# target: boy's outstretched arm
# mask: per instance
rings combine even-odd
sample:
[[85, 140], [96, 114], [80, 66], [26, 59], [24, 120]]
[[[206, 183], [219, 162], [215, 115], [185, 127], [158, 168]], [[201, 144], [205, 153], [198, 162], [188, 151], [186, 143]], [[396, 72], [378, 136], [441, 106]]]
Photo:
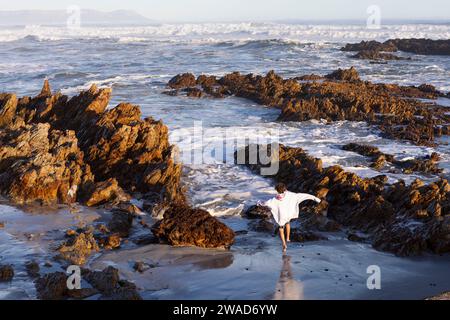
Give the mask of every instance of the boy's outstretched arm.
[[299, 202], [302, 202], [308, 200], [312, 200], [316, 202], [316, 203], [320, 203], [321, 201], [322, 200], [312, 195], [304, 193], [298, 193], [297, 195]]

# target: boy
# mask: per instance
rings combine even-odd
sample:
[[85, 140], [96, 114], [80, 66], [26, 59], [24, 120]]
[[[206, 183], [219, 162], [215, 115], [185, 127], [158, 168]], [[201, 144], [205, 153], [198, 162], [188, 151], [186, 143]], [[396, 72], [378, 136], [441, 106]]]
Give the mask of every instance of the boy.
[[[278, 183], [275, 188], [278, 194], [273, 198], [263, 203], [258, 203], [258, 205], [266, 206], [270, 208], [274, 219], [279, 227], [279, 233], [283, 248], [283, 252], [286, 252], [287, 248], [287, 242], [290, 242], [290, 221], [295, 218], [298, 218], [299, 214], [299, 204], [307, 200], [312, 200], [320, 204], [320, 199], [312, 195], [303, 193], [295, 193], [288, 191], [286, 185], [282, 183]], [[286, 237], [285, 234], [285, 229], [286, 231]]]

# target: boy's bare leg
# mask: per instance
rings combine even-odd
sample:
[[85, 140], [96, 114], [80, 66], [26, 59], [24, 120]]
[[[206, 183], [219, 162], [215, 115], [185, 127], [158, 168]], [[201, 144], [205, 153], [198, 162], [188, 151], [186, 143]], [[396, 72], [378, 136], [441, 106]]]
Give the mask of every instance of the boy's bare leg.
[[289, 242], [290, 242], [290, 232], [291, 230], [290, 223], [289, 223], [285, 226], [286, 230], [286, 241]]
[[287, 247], [285, 239], [284, 230], [283, 226], [282, 228], [281, 226], [279, 229], [279, 235], [282, 242], [283, 250], [283, 252], [286, 252]]

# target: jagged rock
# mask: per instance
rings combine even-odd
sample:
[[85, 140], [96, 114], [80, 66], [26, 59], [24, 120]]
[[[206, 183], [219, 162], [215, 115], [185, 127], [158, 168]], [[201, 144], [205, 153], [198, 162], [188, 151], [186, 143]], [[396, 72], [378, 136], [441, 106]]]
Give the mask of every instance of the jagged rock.
[[267, 219], [257, 219], [259, 220], [251, 221], [249, 224], [249, 229], [256, 232], [260, 232], [272, 234], [276, 233], [278, 228], [276, 225], [273, 220]]
[[357, 71], [354, 67], [349, 68], [351, 69], [339, 69], [325, 76], [325, 78], [333, 80], [350, 81], [360, 81], [360, 79], [359, 75]]
[[294, 79], [301, 81], [314, 81], [323, 79], [323, 76], [322, 76], [315, 74], [311, 74], [309, 75], [305, 75], [297, 77]]
[[86, 202], [86, 206], [97, 206], [105, 203], [109, 203], [114, 202], [118, 203], [121, 201], [126, 201], [130, 199], [130, 196], [126, 194], [120, 186], [115, 178], [110, 178], [108, 180], [96, 183], [92, 192]]
[[345, 47], [341, 48], [342, 51], [365, 51], [363, 50], [375, 51], [394, 52], [398, 50], [397, 46], [394, 44], [390, 42], [381, 43], [377, 41], [373, 40], [371, 41], [361, 41], [360, 43], [350, 44], [346, 44]]
[[224, 224], [213, 217], [206, 211], [199, 209], [194, 209], [184, 206], [173, 206], [164, 213], [164, 218], [152, 227], [152, 232], [160, 239], [167, 242], [171, 245], [176, 246], [195, 246], [207, 248], [228, 248], [234, 243], [234, 232]]
[[41, 300], [57, 300], [76, 299], [81, 300], [92, 296], [99, 293], [95, 288], [88, 288], [75, 289], [69, 290], [67, 284], [68, 277], [65, 273], [61, 272], [52, 272], [54, 273], [49, 273], [35, 280], [35, 285], [37, 293], [37, 298]]
[[319, 234], [309, 231], [302, 230], [298, 229], [292, 229], [291, 232], [291, 241], [296, 242], [302, 242], [300, 243], [314, 241], [327, 240], [327, 238]]
[[420, 39], [392, 39], [381, 43], [377, 41], [361, 41], [360, 43], [352, 44], [348, 44], [340, 50], [345, 51], [357, 51], [368, 50], [392, 52], [400, 50], [405, 52], [409, 52], [417, 54], [430, 55], [450, 55], [450, 40], [442, 40]]
[[105, 249], [111, 250], [120, 247], [121, 243], [121, 238], [120, 234], [116, 233], [107, 235], [94, 236], [97, 241], [98, 245]]
[[52, 95], [51, 89], [50, 86], [48, 79], [47, 78], [44, 82], [43, 88], [42, 89], [39, 95], [41, 97], [51, 97]]
[[[444, 94], [424, 86], [416, 87], [391, 84], [372, 83], [368, 81], [360, 81], [358, 73], [354, 68], [344, 70], [338, 70], [326, 76], [324, 82], [308, 81], [298, 82], [299, 77], [292, 79], [284, 79], [271, 70], [266, 76], [245, 75], [235, 72], [228, 74], [217, 80], [211, 79], [211, 88], [220, 96], [233, 95], [249, 99], [257, 103], [282, 109], [277, 121], [307, 121], [312, 119], [332, 121], [348, 120], [353, 121], [364, 121], [377, 126], [386, 137], [408, 140], [419, 145], [433, 145], [436, 136], [446, 135], [450, 133], [449, 121], [446, 107], [432, 105], [417, 99], [436, 99]], [[209, 90], [202, 85], [202, 90], [208, 94]]]
[[92, 169], [97, 179], [105, 180], [112, 177], [116, 178], [119, 183], [126, 191], [148, 193], [148, 192], [161, 193], [170, 201], [184, 201], [184, 196], [180, 187], [181, 165], [175, 164], [172, 158], [172, 147], [169, 143], [168, 136], [168, 128], [159, 121], [148, 118], [141, 120], [141, 114], [139, 108], [130, 104], [121, 104], [102, 115], [88, 133], [87, 138], [84, 142], [87, 146], [85, 153], [87, 162], [91, 164]]
[[133, 215], [125, 211], [118, 209], [114, 209], [111, 214], [111, 219], [108, 224], [108, 229], [113, 233], [117, 234], [121, 237], [128, 237], [131, 229], [134, 217]]
[[137, 206], [129, 202], [122, 202], [117, 205], [118, 209], [119, 209], [132, 215], [136, 217], [136, 216], [140, 216], [144, 215], [144, 214], [141, 209]]
[[79, 289], [69, 290], [67, 286], [68, 276], [62, 272], [56, 272], [47, 274], [37, 279], [35, 283], [38, 299], [47, 300], [82, 299], [101, 293], [101, 299], [116, 300], [142, 300], [135, 285], [125, 280], [121, 280], [119, 276], [118, 270], [112, 267], [108, 267], [102, 271], [93, 271], [86, 269], [82, 269], [82, 279], [88, 282], [93, 287], [88, 287]]
[[0, 143], [3, 147], [0, 152], [0, 192], [16, 203], [27, 203], [37, 201], [44, 203], [71, 203], [76, 201], [79, 190], [83, 190], [92, 183], [93, 177], [89, 166], [83, 162], [83, 154], [78, 147], [78, 141], [73, 131], [67, 131], [63, 132], [51, 129], [49, 124], [34, 124], [32, 125], [25, 125], [17, 129], [6, 128], [0, 132]]
[[14, 270], [12, 266], [10, 265], [0, 265], [0, 282], [7, 282], [12, 280], [14, 276]]
[[110, 266], [101, 271], [82, 270], [83, 279], [85, 279], [97, 290], [102, 293], [103, 298], [110, 300], [140, 300], [142, 299], [139, 294], [136, 287], [133, 283], [120, 279], [119, 272], [116, 268]]
[[99, 248], [96, 240], [91, 232], [85, 231], [70, 237], [64, 244], [59, 247], [58, 251], [61, 258], [73, 264], [79, 265], [83, 265], [88, 257], [94, 252], [98, 252]]
[[103, 299], [110, 300], [143, 300], [139, 293], [137, 288], [135, 284], [131, 282], [124, 280], [120, 280], [119, 283], [119, 287], [114, 290], [111, 294], [103, 297]]
[[254, 205], [245, 210], [242, 215], [246, 218], [251, 219], [270, 219], [272, 216], [272, 212], [271, 214], [270, 208], [267, 207]]
[[384, 42], [386, 43], [394, 45], [401, 51], [424, 55], [450, 55], [450, 40], [447, 39], [443, 40], [419, 39], [395, 39]]
[[17, 106], [18, 102], [16, 95], [12, 94], [0, 94], [0, 128], [6, 127], [7, 126], [11, 124], [15, 116]]
[[350, 143], [343, 146], [343, 150], [356, 152], [357, 153], [368, 157], [372, 159], [371, 167], [375, 169], [380, 170], [384, 167], [387, 162], [405, 174], [411, 174], [415, 172], [439, 174], [444, 170], [439, 168], [437, 163], [440, 159], [440, 155], [435, 152], [428, 156], [413, 159], [403, 160], [397, 160], [393, 155], [382, 153], [377, 147], [366, 145], [362, 145], [355, 143]]
[[[26, 97], [17, 100], [16, 95], [0, 94], [0, 127], [6, 128], [0, 132], [0, 144], [5, 147], [0, 150], [0, 193], [19, 203], [38, 201], [45, 203], [69, 203], [88, 199], [95, 188], [94, 183], [107, 184], [116, 178], [118, 186], [126, 191], [160, 195], [160, 201], [169, 201], [184, 202], [185, 196], [180, 184], [181, 166], [172, 159], [173, 148], [169, 143], [167, 127], [160, 121], [156, 121], [151, 118], [141, 119], [140, 107], [125, 103], [106, 111], [111, 93], [111, 89], [99, 89], [94, 85], [89, 89], [70, 99], [59, 93], [52, 95], [48, 81], [46, 81], [40, 94], [34, 98]], [[91, 199], [91, 205], [98, 201]]]
[[183, 88], [192, 87], [196, 86], [196, 80], [194, 75], [190, 73], [186, 73], [175, 76], [168, 83], [169, 88], [178, 89]]
[[186, 88], [184, 91], [186, 92], [188, 97], [199, 98], [201, 98], [203, 95], [203, 91], [201, 89], [195, 88]]
[[389, 53], [385, 53], [375, 50], [363, 50], [352, 56], [352, 58], [360, 59], [373, 60], [411, 60], [411, 58], [405, 58]]
[[53, 273], [46, 274], [35, 281], [35, 285], [37, 293], [37, 298], [43, 300], [61, 300], [66, 298], [68, 293], [67, 280], [67, 275], [62, 272], [55, 272]]
[[[320, 160], [309, 156], [300, 148], [292, 148], [279, 145], [279, 171], [272, 177], [277, 181], [285, 183], [291, 191], [311, 193], [323, 199], [319, 209], [310, 209], [315, 215], [308, 214], [300, 215], [301, 225], [309, 230], [313, 227], [321, 225], [320, 219], [325, 216], [317, 213], [326, 211], [326, 219], [332, 219], [345, 226], [351, 227], [368, 234], [370, 240], [375, 248], [393, 252], [399, 255], [415, 255], [425, 251], [440, 253], [450, 252], [450, 218], [448, 214], [450, 207], [450, 186], [446, 180], [442, 179], [427, 185], [418, 179], [407, 187], [403, 180], [391, 185], [387, 183], [387, 177], [383, 175], [371, 178], [361, 178], [357, 175], [346, 171], [339, 166], [323, 168]], [[257, 158], [258, 164], [246, 164], [250, 169], [259, 173], [262, 166]], [[244, 153], [248, 162], [250, 152], [258, 152], [258, 148], [247, 146]], [[370, 148], [363, 149], [369, 153], [375, 150]], [[307, 223], [308, 219], [313, 219], [311, 224]], [[268, 146], [269, 153], [272, 148]]]

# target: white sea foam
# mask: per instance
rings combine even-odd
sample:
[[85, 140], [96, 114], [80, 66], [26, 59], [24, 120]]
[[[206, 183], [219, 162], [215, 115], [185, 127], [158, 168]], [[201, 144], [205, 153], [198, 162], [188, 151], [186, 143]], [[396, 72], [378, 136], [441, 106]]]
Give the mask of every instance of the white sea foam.
[[268, 23], [199, 23], [197, 24], [164, 24], [156, 26], [134, 27], [83, 27], [79, 30], [73, 30], [62, 27], [32, 26], [21, 28], [4, 28], [0, 30], [0, 42], [13, 41], [27, 38], [37, 41], [55, 41], [74, 38], [83, 39], [111, 39], [124, 43], [159, 40], [180, 41], [203, 41], [207, 42], [238, 41], [277, 39], [304, 43], [311, 42], [341, 42], [365, 40], [369, 39], [384, 40], [391, 38], [419, 38], [446, 39], [450, 38], [450, 25], [431, 25], [421, 24], [399, 25], [384, 25], [379, 29], [369, 29], [364, 25], [315, 25]]

